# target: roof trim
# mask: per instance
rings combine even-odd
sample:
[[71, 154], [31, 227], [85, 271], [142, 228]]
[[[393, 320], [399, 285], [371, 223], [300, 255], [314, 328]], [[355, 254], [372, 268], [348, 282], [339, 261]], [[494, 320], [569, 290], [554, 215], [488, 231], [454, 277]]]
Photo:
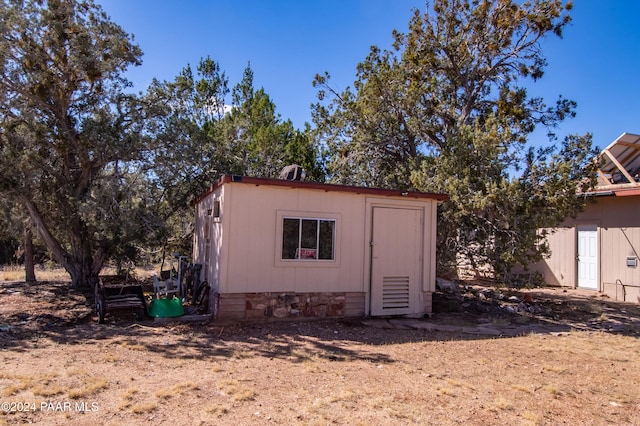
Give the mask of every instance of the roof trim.
[[579, 195], [587, 197], [616, 196], [614, 197], [632, 196], [636, 196], [640, 195], [640, 189], [636, 186], [629, 186], [631, 185], [624, 186], [608, 185], [610, 186], [596, 188], [595, 190], [587, 192], [581, 193]]
[[204, 193], [197, 197], [194, 204], [197, 204], [218, 188], [226, 184], [248, 184], [258, 186], [262, 185], [267, 186], [286, 187], [296, 189], [302, 189], [321, 190], [327, 192], [346, 192], [391, 197], [397, 197], [419, 199], [428, 199], [440, 201], [446, 201], [450, 198], [447, 194], [412, 191], [406, 191], [363, 187], [344, 185], [319, 183], [315, 182], [293, 181], [278, 179], [262, 178], [232, 175], [224, 175]]
[[617, 197], [626, 196], [636, 196], [640, 195], [640, 189], [627, 189], [625, 190], [620, 190], [614, 191], [614, 193]]

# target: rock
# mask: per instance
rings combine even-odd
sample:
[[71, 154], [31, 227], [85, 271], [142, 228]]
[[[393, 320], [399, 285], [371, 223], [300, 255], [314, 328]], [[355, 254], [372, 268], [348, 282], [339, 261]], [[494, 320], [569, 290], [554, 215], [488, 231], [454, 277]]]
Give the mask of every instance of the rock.
[[490, 313], [491, 311], [491, 306], [483, 303], [479, 303], [476, 307], [476, 310], [481, 313]]
[[521, 300], [516, 296], [510, 296], [507, 300], [510, 302], [515, 303], [519, 303]]
[[513, 314], [517, 314], [518, 312], [518, 308], [514, 306], [506, 306], [505, 309], [509, 312]]
[[455, 293], [459, 292], [459, 288], [457, 284], [451, 281], [447, 280], [446, 279], [437, 277], [436, 280], [436, 288], [445, 293]]
[[494, 293], [494, 291], [490, 289], [486, 288], [484, 288], [480, 291], [480, 295], [486, 296], [484, 297], [486, 298], [492, 298]]
[[529, 306], [529, 312], [533, 313], [534, 314], [538, 314], [542, 312], [542, 308], [539, 306], [535, 304], [533, 304]]
[[278, 308], [273, 312], [273, 316], [277, 318], [283, 318], [288, 316], [288, 312], [289, 313], [287, 308], [281, 307], [282, 308]]

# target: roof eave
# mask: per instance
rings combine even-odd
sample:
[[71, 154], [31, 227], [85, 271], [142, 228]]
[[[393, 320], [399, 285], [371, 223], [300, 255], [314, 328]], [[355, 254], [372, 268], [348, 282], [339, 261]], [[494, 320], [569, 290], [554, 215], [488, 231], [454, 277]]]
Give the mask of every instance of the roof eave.
[[417, 199], [429, 199], [441, 202], [447, 201], [450, 197], [446, 194], [396, 190], [353, 186], [312, 182], [283, 180], [279, 179], [262, 178], [232, 175], [224, 175], [204, 193], [195, 200], [194, 204], [196, 204], [220, 187], [226, 184], [237, 183], [269, 186], [284, 187], [303, 189], [322, 190], [326, 192], [347, 192], [359, 194], [365, 194], [392, 197], [397, 197]]

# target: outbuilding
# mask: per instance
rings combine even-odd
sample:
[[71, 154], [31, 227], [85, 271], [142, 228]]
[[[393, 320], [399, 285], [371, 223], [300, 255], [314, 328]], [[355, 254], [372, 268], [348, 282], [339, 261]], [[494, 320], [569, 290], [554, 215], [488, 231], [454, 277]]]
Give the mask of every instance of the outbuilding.
[[197, 200], [193, 252], [194, 262], [203, 265], [201, 278], [211, 285], [211, 303], [216, 318], [222, 320], [265, 320], [287, 318], [385, 316], [424, 316], [432, 313], [432, 294], [435, 290], [435, 264], [437, 203], [447, 199], [447, 195], [306, 182], [226, 175]]
[[599, 157], [598, 186], [590, 193], [580, 195], [589, 198], [585, 210], [574, 219], [568, 219], [559, 228], [547, 230], [551, 256], [532, 267], [533, 271], [541, 272], [548, 284], [593, 290], [603, 293], [613, 299], [621, 301], [640, 302], [640, 135], [624, 133], [603, 150]]

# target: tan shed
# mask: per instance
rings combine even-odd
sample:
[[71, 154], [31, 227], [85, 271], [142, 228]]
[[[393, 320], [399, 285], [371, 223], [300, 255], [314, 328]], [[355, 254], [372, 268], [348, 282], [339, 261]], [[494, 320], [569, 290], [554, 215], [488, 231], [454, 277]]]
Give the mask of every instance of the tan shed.
[[640, 184], [640, 135], [624, 133], [600, 153], [599, 184], [592, 193], [582, 195], [592, 198], [584, 211], [575, 219], [568, 220], [559, 228], [549, 231], [548, 239], [551, 251], [551, 256], [538, 264], [532, 269], [543, 274], [548, 284], [587, 289], [601, 292], [616, 300], [640, 302]]
[[435, 290], [436, 203], [446, 199], [446, 195], [248, 177], [225, 176], [197, 201], [193, 260], [203, 265], [201, 278], [211, 285], [215, 317], [224, 320], [260, 320], [280, 318], [325, 317], [344, 317], [402, 315], [420, 316], [431, 313], [432, 294]]

